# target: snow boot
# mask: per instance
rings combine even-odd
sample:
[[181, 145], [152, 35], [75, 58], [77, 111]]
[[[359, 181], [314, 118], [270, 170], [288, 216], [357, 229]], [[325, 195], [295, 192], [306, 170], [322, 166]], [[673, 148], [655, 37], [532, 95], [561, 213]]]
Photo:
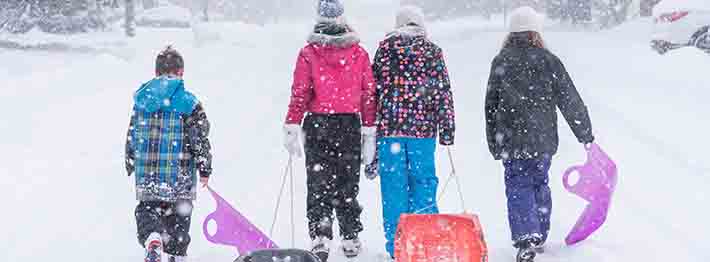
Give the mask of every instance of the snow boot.
[[162, 239], [160, 234], [153, 232], [148, 238], [145, 243], [145, 249], [146, 249], [144, 262], [162, 262], [163, 246]]
[[180, 256], [168, 255], [168, 262], [187, 262], [187, 257], [185, 256]]
[[516, 257], [516, 262], [534, 262], [534, 258], [536, 257], [536, 253], [533, 247], [520, 247], [518, 253]]
[[362, 249], [362, 245], [358, 238], [353, 238], [355, 239], [347, 240], [343, 240], [342, 243], [342, 248], [344, 255], [348, 258], [352, 258], [357, 257], [360, 253]]
[[546, 236], [549, 235], [549, 229], [544, 235], [544, 237], [536, 238], [533, 239], [532, 243], [534, 251], [538, 254], [543, 254], [546, 252], [546, 248], [545, 246], [547, 238]]
[[[519, 249], [516, 258], [516, 262], [533, 262], [535, 257], [538, 253], [537, 250], [543, 246], [543, 241], [538, 237], [530, 237], [532, 238], [527, 238], [520, 241], [514, 245]], [[544, 253], [544, 248], [542, 250]]]
[[315, 238], [312, 243], [312, 247], [311, 252], [317, 256], [321, 261], [322, 262], [327, 262], [329, 255], [330, 250], [329, 245], [330, 245], [330, 241], [331, 240], [326, 237], [322, 236]]

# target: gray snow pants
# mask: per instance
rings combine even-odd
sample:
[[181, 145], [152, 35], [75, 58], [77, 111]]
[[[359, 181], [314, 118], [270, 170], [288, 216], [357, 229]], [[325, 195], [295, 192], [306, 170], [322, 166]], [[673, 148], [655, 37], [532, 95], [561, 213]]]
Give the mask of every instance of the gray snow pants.
[[140, 246], [144, 246], [147, 239], [153, 232], [161, 234], [163, 240], [164, 252], [170, 255], [179, 256], [186, 256], [188, 247], [191, 240], [189, 233], [193, 205], [191, 201], [181, 201], [174, 203], [158, 201], [141, 201], [135, 209], [135, 214], [137, 225], [137, 235]]

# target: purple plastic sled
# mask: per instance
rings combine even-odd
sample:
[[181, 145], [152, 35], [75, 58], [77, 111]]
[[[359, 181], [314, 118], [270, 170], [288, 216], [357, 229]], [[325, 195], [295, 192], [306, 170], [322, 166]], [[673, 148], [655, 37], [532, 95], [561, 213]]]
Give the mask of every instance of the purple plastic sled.
[[[215, 191], [208, 187], [209, 191], [217, 203], [217, 210], [211, 214], [208, 215], [203, 223], [203, 232], [207, 240], [213, 243], [236, 247], [240, 255], [244, 255], [257, 250], [278, 248], [274, 242], [254, 225], [245, 217], [220, 196]], [[210, 235], [208, 229], [208, 222], [214, 220], [217, 226], [215, 235]]]
[[[574, 166], [565, 171], [563, 178], [563, 182], [565, 187], [568, 191], [581, 197], [589, 202], [586, 208], [565, 240], [567, 245], [573, 245], [586, 239], [602, 226], [606, 220], [615, 188], [617, 184], [617, 169], [616, 165], [606, 153], [596, 144], [592, 144], [587, 151], [588, 160], [583, 166]], [[569, 185], [569, 176], [575, 172], [579, 174], [578, 182], [574, 185]]]

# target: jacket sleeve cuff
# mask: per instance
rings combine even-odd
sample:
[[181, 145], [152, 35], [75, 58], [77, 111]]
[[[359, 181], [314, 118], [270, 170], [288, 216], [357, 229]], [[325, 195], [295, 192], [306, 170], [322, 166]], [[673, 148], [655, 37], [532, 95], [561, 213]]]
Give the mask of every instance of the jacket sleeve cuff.
[[301, 123], [301, 119], [289, 118], [287, 118], [285, 122], [286, 125], [300, 125]]
[[439, 141], [440, 145], [447, 146], [454, 145], [454, 137], [450, 135], [442, 134], [440, 137]]
[[366, 126], [362, 128], [362, 134], [366, 136], [372, 136], [372, 137], [376, 136], [377, 132], [377, 128], [374, 126]]
[[299, 133], [302, 131], [302, 127], [300, 124], [290, 123], [286, 123], [283, 128], [284, 130], [287, 134], [294, 133], [298, 134]]
[[375, 127], [376, 125], [376, 121], [372, 120], [363, 119], [363, 124], [362, 122], [363, 127]]
[[581, 143], [586, 144], [593, 143], [595, 141], [595, 137], [592, 135], [588, 135], [590, 136], [587, 136], [579, 140]]

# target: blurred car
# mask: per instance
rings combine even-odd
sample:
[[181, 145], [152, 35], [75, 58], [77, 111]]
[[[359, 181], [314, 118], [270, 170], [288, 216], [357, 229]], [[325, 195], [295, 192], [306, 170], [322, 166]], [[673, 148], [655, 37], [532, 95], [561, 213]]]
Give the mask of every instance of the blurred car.
[[651, 47], [658, 52], [662, 54], [674, 49], [691, 46], [694, 46], [710, 53], [710, 0], [662, 0], [659, 4], [654, 7], [654, 31], [651, 42]]

